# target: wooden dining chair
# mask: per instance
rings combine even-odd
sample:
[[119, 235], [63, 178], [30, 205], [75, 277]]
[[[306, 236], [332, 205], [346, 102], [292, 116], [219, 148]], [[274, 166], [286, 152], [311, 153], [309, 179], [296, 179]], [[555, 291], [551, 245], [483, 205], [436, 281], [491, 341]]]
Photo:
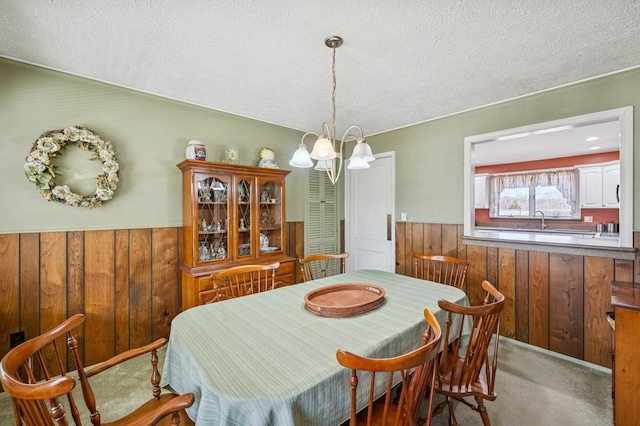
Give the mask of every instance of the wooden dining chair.
[[349, 253], [344, 252], [339, 254], [313, 254], [305, 257], [299, 260], [303, 278], [305, 282], [315, 279], [340, 274], [345, 272], [345, 259], [349, 257]]
[[428, 255], [417, 253], [412, 253], [413, 263], [413, 277], [423, 279], [453, 286], [458, 288], [464, 290], [467, 271], [469, 265], [469, 261], [450, 256], [438, 255]]
[[[181, 420], [179, 412], [191, 406], [194, 400], [193, 393], [178, 395], [168, 392], [162, 393], [159, 385], [161, 378], [157, 366], [158, 361], [157, 349], [167, 343], [163, 337], [148, 345], [121, 353], [88, 369], [84, 368], [78, 348], [78, 341], [73, 332], [83, 325], [86, 316], [77, 313], [54, 328], [11, 349], [0, 361], [0, 381], [3, 388], [12, 399], [16, 425], [38, 426], [45, 425], [67, 425], [72, 420], [76, 425], [89, 424], [96, 426], [154, 425], [171, 416], [171, 425], [179, 425]], [[99, 380], [99, 373], [130, 359], [137, 357], [146, 353], [151, 353], [150, 377], [152, 386], [149, 400], [124, 417], [110, 422], [102, 422], [96, 399], [89, 380]], [[82, 422], [80, 411], [72, 392], [76, 384], [76, 380], [80, 382], [81, 394], [91, 419]], [[68, 374], [71, 369], [68, 365], [74, 364], [77, 372], [72, 375]], [[66, 336], [66, 346], [62, 342]]]
[[218, 271], [211, 274], [211, 279], [213, 283], [212, 290], [199, 292], [200, 304], [206, 304], [270, 290], [277, 288], [277, 284], [275, 280], [276, 272], [280, 265], [279, 261], [268, 264], [252, 264], [233, 267]]
[[[495, 383], [497, 368], [500, 318], [505, 302], [505, 297], [485, 279], [481, 286], [487, 293], [482, 305], [472, 306], [463, 306], [444, 300], [438, 300], [438, 306], [447, 313], [447, 317], [443, 343], [443, 350], [439, 358], [438, 373], [434, 392], [445, 396], [445, 400], [436, 407], [434, 415], [441, 413], [447, 404], [449, 409], [449, 425], [457, 425], [454, 413], [454, 401], [461, 402], [480, 414], [483, 424], [490, 425], [490, 420], [483, 400], [496, 400]], [[465, 397], [474, 397], [475, 404], [465, 399]], [[472, 323], [470, 330], [461, 325]]]
[[[406, 354], [391, 358], [380, 359], [363, 357], [340, 349], [336, 355], [338, 362], [343, 366], [351, 370], [349, 380], [351, 392], [350, 420], [348, 425], [405, 426], [420, 424], [431, 425], [431, 414], [433, 406], [433, 393], [437, 364], [436, 358], [440, 347], [441, 337], [441, 327], [430, 310], [424, 309], [424, 315], [427, 325], [423, 335], [423, 345]], [[367, 408], [358, 412], [357, 397], [357, 387], [361, 383], [369, 385]], [[419, 411], [426, 393], [428, 400], [428, 407], [425, 419], [418, 420]], [[398, 386], [399, 396], [392, 391]], [[375, 386], [379, 378], [379, 386]]]

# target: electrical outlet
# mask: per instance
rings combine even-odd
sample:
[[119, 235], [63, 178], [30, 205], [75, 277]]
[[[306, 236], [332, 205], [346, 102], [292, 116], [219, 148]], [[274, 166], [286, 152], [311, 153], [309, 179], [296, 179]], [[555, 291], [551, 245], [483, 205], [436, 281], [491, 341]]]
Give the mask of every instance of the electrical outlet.
[[584, 222], [587, 223], [592, 223], [593, 221], [593, 216], [585, 216], [584, 218]]
[[406, 213], [401, 213], [400, 218], [401, 221], [405, 221], [407, 220], [407, 216]]
[[17, 346], [25, 341], [25, 332], [22, 330], [12, 333], [10, 333], [10, 348], [13, 348]]

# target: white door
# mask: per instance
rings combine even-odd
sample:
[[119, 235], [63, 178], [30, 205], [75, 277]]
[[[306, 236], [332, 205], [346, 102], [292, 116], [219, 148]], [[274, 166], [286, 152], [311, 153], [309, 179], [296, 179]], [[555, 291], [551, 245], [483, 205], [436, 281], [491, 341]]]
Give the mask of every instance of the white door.
[[376, 154], [376, 160], [370, 163], [371, 168], [354, 170], [346, 169], [345, 178], [345, 247], [350, 255], [347, 259], [347, 270], [371, 269], [395, 272], [395, 160], [393, 152]]

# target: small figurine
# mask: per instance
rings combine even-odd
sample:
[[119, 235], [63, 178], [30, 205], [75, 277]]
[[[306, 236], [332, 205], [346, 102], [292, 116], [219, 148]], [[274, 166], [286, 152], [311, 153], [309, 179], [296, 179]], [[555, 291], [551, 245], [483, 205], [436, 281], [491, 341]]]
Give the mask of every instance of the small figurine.
[[260, 155], [261, 160], [259, 162], [258, 166], [261, 167], [266, 168], [279, 169], [275, 161], [275, 152], [270, 148], [266, 147], [261, 150]]
[[202, 261], [210, 260], [210, 252], [209, 247], [208, 247], [206, 242], [202, 241], [204, 242], [200, 242], [199, 247], [199, 260]]
[[239, 186], [238, 184], [239, 202], [245, 203], [243, 202], [248, 202], [248, 198], [244, 185], [240, 184]]
[[225, 149], [224, 162], [228, 163], [229, 164], [237, 164], [238, 162], [238, 149], [234, 147], [230, 146]]
[[220, 259], [224, 259], [227, 258], [227, 252], [223, 242], [221, 242], [217, 253], [217, 257]]

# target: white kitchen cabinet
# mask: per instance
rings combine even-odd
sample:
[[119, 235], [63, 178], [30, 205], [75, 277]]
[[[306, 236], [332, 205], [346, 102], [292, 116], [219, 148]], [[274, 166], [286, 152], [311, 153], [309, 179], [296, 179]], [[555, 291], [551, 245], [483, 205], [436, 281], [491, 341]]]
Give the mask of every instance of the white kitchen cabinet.
[[583, 167], [579, 168], [579, 184], [580, 204], [581, 208], [602, 208], [602, 166], [592, 166], [590, 167]]
[[620, 173], [619, 162], [600, 165], [594, 165], [579, 167], [579, 182], [580, 208], [619, 208], [619, 195]]
[[620, 204], [620, 167], [618, 163], [607, 165], [602, 167], [602, 183], [603, 189], [602, 202], [604, 208], [619, 208]]
[[476, 174], [475, 177], [475, 197], [474, 195], [475, 208], [489, 208], [489, 174]]

